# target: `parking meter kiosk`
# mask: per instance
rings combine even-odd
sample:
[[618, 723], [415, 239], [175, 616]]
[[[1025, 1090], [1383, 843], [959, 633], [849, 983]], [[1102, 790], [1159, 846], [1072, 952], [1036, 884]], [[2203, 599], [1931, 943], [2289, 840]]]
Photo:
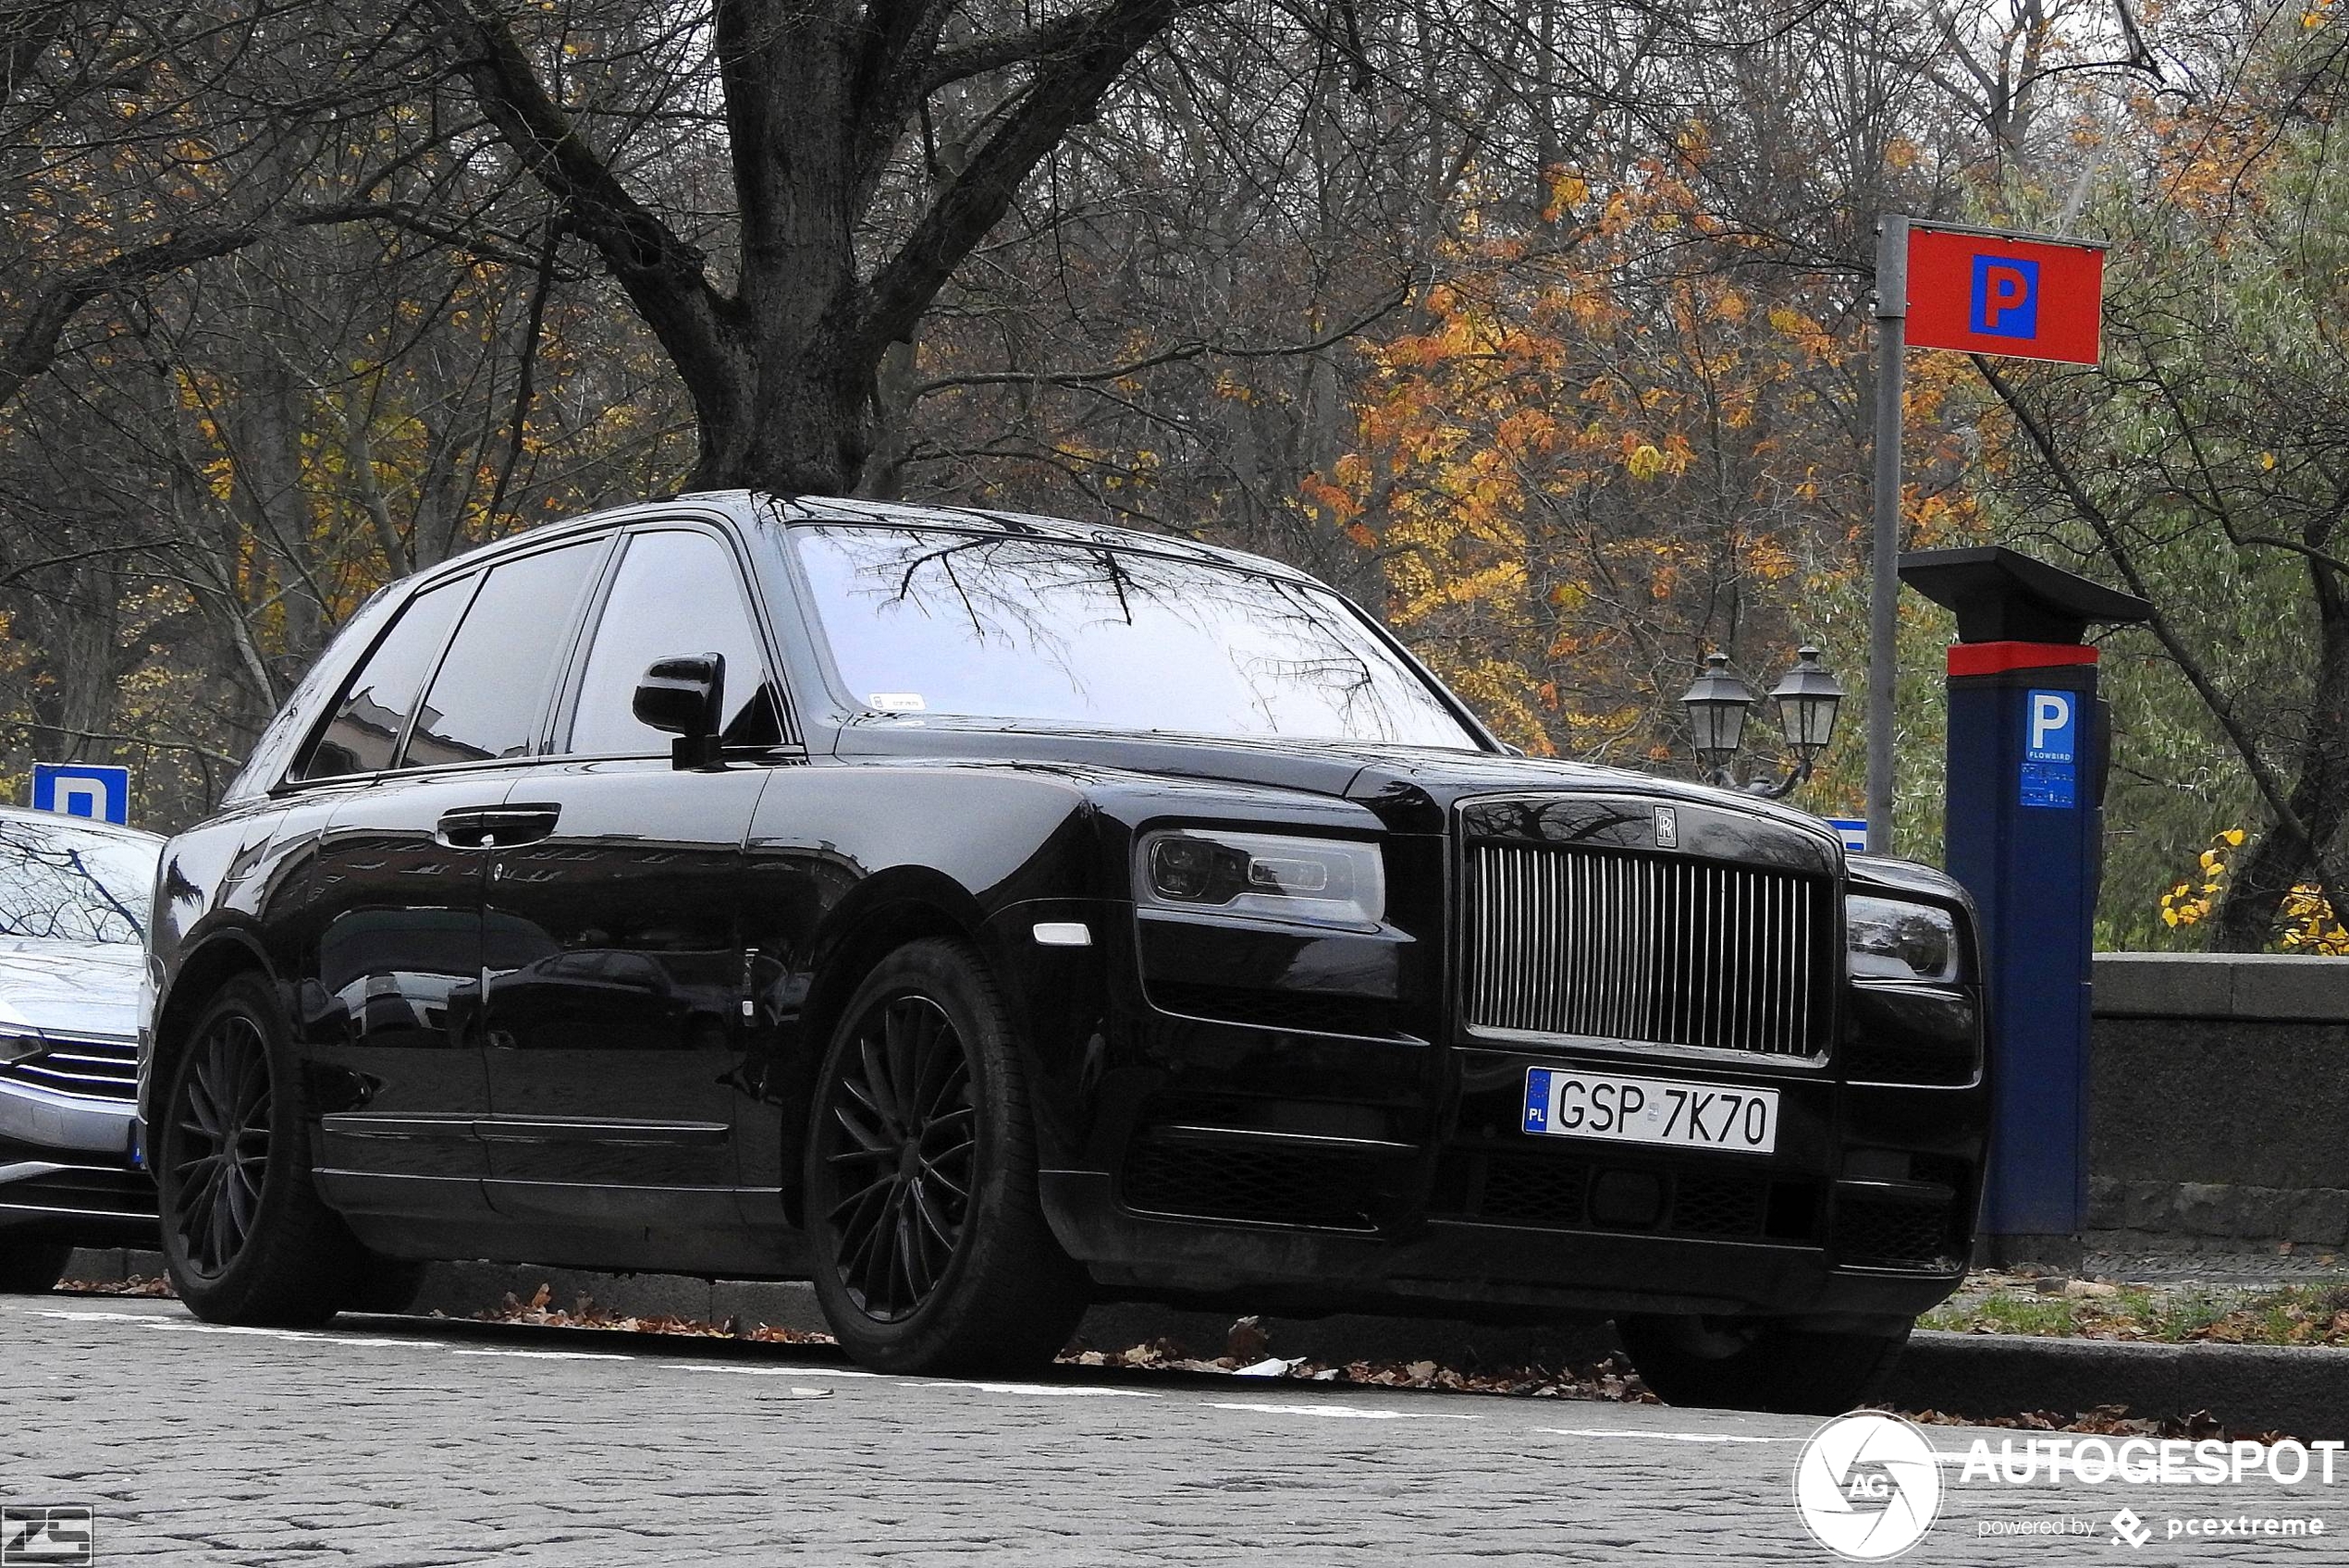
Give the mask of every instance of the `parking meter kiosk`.
[[2065, 1252], [2083, 1228], [2086, 1198], [2087, 1082], [2093, 928], [2101, 864], [2102, 807], [2109, 736], [2109, 708], [2097, 696], [2097, 650], [2083, 642], [2090, 625], [2142, 622], [2151, 612], [2145, 602], [2001, 546], [1912, 552], [1900, 557], [1900, 579], [1957, 614], [1959, 641], [1949, 648], [1945, 865], [1974, 895], [1979, 909], [1989, 992], [1994, 1118], [1981, 1230], [2009, 1255]]

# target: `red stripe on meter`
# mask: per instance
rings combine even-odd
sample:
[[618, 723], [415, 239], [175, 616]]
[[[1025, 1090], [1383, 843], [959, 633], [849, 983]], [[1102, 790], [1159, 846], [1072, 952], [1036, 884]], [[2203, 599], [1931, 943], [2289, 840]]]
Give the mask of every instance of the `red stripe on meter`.
[[2078, 644], [2046, 644], [2020, 642], [1990, 642], [1953, 644], [1948, 648], [1948, 674], [1951, 676], [1976, 676], [2032, 668], [2095, 665], [2099, 658], [2097, 647]]

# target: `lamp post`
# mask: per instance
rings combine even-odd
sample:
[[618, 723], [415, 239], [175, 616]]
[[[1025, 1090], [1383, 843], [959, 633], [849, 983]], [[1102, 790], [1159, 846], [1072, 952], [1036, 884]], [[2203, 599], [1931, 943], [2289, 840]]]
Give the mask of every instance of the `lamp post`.
[[1797, 759], [1792, 769], [1776, 780], [1740, 778], [1734, 766], [1747, 717], [1756, 700], [1753, 690], [1729, 670], [1728, 655], [1717, 652], [1706, 655], [1705, 668], [1680, 699], [1688, 710], [1693, 747], [1711, 782], [1774, 800], [1788, 795], [1810, 778], [1816, 757], [1830, 741], [1844, 692], [1839, 683], [1820, 661], [1821, 650], [1807, 644], [1799, 650], [1797, 662], [1770, 692], [1783, 739]]

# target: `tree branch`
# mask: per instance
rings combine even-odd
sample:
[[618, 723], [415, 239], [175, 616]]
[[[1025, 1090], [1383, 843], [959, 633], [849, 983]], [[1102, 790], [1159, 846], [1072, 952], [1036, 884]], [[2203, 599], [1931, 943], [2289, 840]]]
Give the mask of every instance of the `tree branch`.
[[167, 538], [129, 545], [93, 547], [18, 565], [0, 573], [0, 587], [4, 587], [33, 573], [46, 569], [109, 556], [127, 555], [175, 547], [187, 543], [183, 539]]
[[2257, 741], [2203, 665], [2185, 645], [2144, 580], [2110, 517], [2088, 493], [2047, 428], [2012, 386], [1985, 356], [1969, 355], [1978, 372], [2013, 416], [2076, 514], [2092, 531], [2133, 593], [2154, 607], [2146, 625], [2212, 715], [2244, 764], [2276, 826], [2302, 845], [2329, 898], [2345, 886], [2334, 874], [2329, 851], [2292, 805], [2286, 786], [2258, 749]]
[[1049, 55], [1038, 57], [1034, 76], [994, 130], [931, 203], [900, 251], [881, 267], [867, 289], [862, 333], [869, 353], [910, 336], [919, 317], [956, 267], [1004, 214], [1026, 178], [1075, 125], [1091, 116], [1103, 94], [1135, 55], [1170, 24], [1187, 0], [1110, 0], [1068, 18], [1069, 29]]
[[240, 224], [186, 227], [104, 261], [55, 273], [34, 287], [32, 305], [0, 355], [0, 407], [9, 403], [29, 382], [47, 371], [54, 362], [66, 329], [81, 310], [101, 297], [228, 254], [296, 228], [379, 220], [504, 263], [535, 265], [532, 260], [484, 243], [463, 230], [400, 202], [347, 202], [287, 212]]
[[590, 147], [541, 80], [508, 24], [494, 13], [488, 0], [426, 0], [426, 9], [438, 18], [452, 67], [465, 77], [491, 125], [531, 175], [564, 205], [569, 229], [593, 244], [683, 372], [723, 352], [719, 323], [728, 304], [707, 280], [701, 254], [626, 189], [608, 162]]
[[1334, 331], [1304, 343], [1248, 347], [1188, 341], [1120, 365], [1083, 371], [976, 373], [941, 377], [916, 387], [910, 396], [914, 398], [957, 387], [997, 385], [1050, 386], [1070, 386], [1113, 382], [1167, 364], [1204, 358], [1251, 360], [1308, 355], [1321, 351], [1357, 336], [1408, 300], [1412, 285], [1407, 281], [1364, 313]]

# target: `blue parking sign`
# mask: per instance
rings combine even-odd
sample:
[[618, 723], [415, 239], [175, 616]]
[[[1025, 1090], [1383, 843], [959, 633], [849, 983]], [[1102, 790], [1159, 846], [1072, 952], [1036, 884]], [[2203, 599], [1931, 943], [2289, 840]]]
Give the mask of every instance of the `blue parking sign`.
[[125, 825], [129, 822], [129, 771], [118, 766], [35, 763], [31, 801], [34, 809]]
[[2026, 692], [2023, 715], [2024, 730], [2018, 798], [2023, 806], [2048, 809], [2071, 809], [2077, 804], [2076, 772], [2078, 746], [2080, 694], [2070, 691], [2035, 689]]

